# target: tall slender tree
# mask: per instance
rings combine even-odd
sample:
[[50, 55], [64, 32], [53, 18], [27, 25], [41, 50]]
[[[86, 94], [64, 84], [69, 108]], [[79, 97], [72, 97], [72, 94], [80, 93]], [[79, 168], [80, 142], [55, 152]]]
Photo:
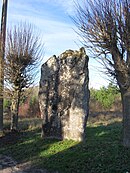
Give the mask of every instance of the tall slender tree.
[[130, 148], [130, 0], [85, 0], [84, 6], [78, 5], [77, 8], [77, 15], [75, 19], [76, 24], [79, 30], [79, 33], [82, 37], [84, 41], [84, 45], [91, 50], [93, 56], [100, 58], [106, 69], [108, 74], [115, 78], [120, 89], [122, 101], [123, 113], [123, 145]]
[[3, 99], [4, 83], [4, 63], [5, 47], [6, 32], [6, 28], [7, 14], [7, 8], [8, 0], [3, 0], [2, 11], [1, 22], [1, 26], [0, 41], [0, 131], [3, 131]]
[[36, 75], [38, 71], [37, 71], [40, 64], [42, 53], [43, 45], [42, 45], [39, 37], [37, 36], [36, 31], [34, 33], [34, 29], [31, 24], [22, 23], [16, 26], [7, 31], [7, 41], [6, 52], [5, 61], [6, 67], [4, 73], [5, 71], [5, 80], [7, 85], [10, 86], [10, 93], [12, 93], [11, 102], [11, 130], [15, 132], [18, 128], [18, 118], [20, 101], [25, 89], [29, 87], [36, 79]]

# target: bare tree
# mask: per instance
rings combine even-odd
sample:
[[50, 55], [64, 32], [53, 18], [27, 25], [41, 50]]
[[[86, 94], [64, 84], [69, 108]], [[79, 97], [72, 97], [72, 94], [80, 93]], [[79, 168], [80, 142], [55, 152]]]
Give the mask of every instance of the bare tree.
[[123, 145], [130, 148], [130, 0], [85, 0], [84, 6], [78, 5], [76, 6], [77, 10], [76, 16], [74, 20], [78, 29], [78, 34], [83, 38], [84, 44], [87, 48], [91, 50], [93, 57], [98, 57], [102, 62], [106, 69], [108, 74], [115, 78], [120, 89], [122, 99], [123, 113]]
[[5, 72], [5, 80], [8, 85], [11, 89], [12, 98], [11, 111], [11, 130], [17, 130], [18, 128], [18, 116], [20, 100], [23, 92], [25, 88], [27, 88], [33, 83], [36, 78], [35, 77], [37, 73], [38, 66], [40, 65], [41, 56], [42, 44], [41, 44], [38, 36], [35, 36], [34, 31], [32, 26], [28, 24], [28, 25], [24, 23], [17, 26], [16, 26], [7, 32], [7, 46], [5, 64], [6, 65]]
[[5, 49], [5, 45], [6, 31], [6, 27], [7, 11], [7, 6], [8, 0], [3, 0], [2, 10], [1, 25], [0, 43], [0, 131], [3, 131], [3, 99], [4, 83], [4, 61]]

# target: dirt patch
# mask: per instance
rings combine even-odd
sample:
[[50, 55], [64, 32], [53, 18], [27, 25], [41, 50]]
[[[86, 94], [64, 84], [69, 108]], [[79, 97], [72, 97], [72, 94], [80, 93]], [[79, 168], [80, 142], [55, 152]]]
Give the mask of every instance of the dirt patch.
[[25, 163], [19, 164], [15, 161], [14, 160], [14, 159], [8, 156], [0, 155], [0, 173], [60, 173], [56, 171], [54, 172], [49, 172], [48, 170], [44, 169], [39, 169], [33, 168], [33, 165], [32, 167], [31, 162], [27, 162]]

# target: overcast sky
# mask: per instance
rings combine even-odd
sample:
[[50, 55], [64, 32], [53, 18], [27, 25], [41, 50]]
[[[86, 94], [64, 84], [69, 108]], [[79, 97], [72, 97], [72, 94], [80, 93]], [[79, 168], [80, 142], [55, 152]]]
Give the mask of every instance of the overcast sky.
[[[73, 0], [7, 0], [9, 1], [8, 6], [8, 11], [7, 26], [10, 27], [17, 24], [21, 22], [25, 22], [33, 24], [40, 35], [40, 37], [44, 44], [44, 52], [43, 59], [41, 63], [45, 62], [48, 58], [55, 54], [57, 56], [63, 52], [68, 49], [78, 50], [79, 48], [83, 46], [79, 40], [80, 39], [79, 37], [74, 30], [76, 30], [76, 28], [71, 19], [70, 16], [73, 16], [75, 13], [75, 6]], [[90, 87], [98, 88], [103, 85], [107, 86], [108, 82], [105, 78], [102, 73], [99, 73], [99, 69], [101, 69], [100, 65], [94, 60], [90, 58], [89, 63], [90, 85]], [[0, 8], [2, 4], [2, 0], [0, 2]], [[39, 70], [39, 75], [40, 73], [40, 68]]]

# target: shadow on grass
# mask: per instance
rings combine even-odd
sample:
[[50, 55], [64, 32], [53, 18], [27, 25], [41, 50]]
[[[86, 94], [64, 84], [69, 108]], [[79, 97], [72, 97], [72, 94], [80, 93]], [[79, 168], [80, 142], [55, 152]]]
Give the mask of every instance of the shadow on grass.
[[21, 162], [23, 162], [31, 160], [31, 158], [36, 157], [34, 156], [38, 157], [39, 153], [43, 151], [48, 149], [48, 147], [53, 143], [57, 141], [55, 140], [50, 140], [52, 139], [44, 140], [40, 137], [40, 129], [36, 129], [32, 131], [12, 133], [12, 132], [6, 134], [4, 137], [0, 138], [0, 153], [6, 155], [10, 156], [17, 160]]
[[38, 167], [42, 167], [42, 165], [46, 165], [46, 168], [49, 169], [53, 170], [57, 170], [62, 173], [125, 173], [130, 171], [130, 149], [126, 149], [121, 146], [121, 129], [122, 131], [121, 123], [116, 123], [109, 125], [105, 126], [91, 127], [87, 127], [87, 139], [84, 143], [80, 143], [71, 147], [66, 150], [62, 151], [43, 159], [41, 157], [41, 161], [35, 162], [35, 163]]
[[34, 131], [28, 132], [21, 134], [21, 139], [14, 143], [10, 145], [6, 144], [3, 148], [0, 144], [0, 152], [6, 155], [10, 155], [11, 156], [21, 163], [27, 161], [31, 161], [35, 167], [44, 168], [51, 170], [57, 170], [61, 173], [119, 173], [125, 173], [130, 171], [130, 149], [126, 149], [121, 146], [121, 132], [122, 128], [121, 123], [115, 123], [110, 125], [105, 126], [91, 127], [87, 127], [87, 140], [82, 143], [77, 143], [73, 141], [61, 141], [49, 139], [43, 140], [40, 136], [40, 131]]

